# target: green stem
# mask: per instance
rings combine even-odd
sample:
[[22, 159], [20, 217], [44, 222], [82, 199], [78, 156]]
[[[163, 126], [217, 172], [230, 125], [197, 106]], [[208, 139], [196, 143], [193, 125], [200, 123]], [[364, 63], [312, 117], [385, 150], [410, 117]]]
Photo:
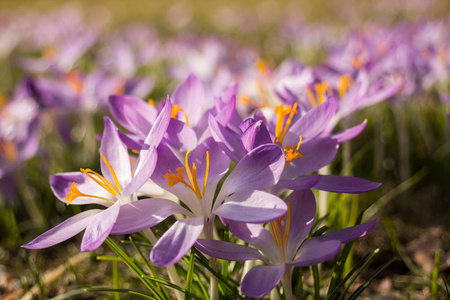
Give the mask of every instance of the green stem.
[[292, 267], [287, 265], [286, 264], [286, 269], [281, 281], [284, 290], [285, 298], [287, 300], [295, 300], [295, 298], [292, 289]]
[[[175, 265], [172, 265], [167, 267], [167, 271], [169, 275], [169, 278], [171, 282], [172, 283], [180, 287], [181, 287], [181, 281], [176, 269]], [[157, 241], [157, 239], [153, 232], [149, 229], [144, 229], [146, 230], [143, 230], [144, 235], [148, 238], [153, 245], [155, 245]], [[184, 299], [184, 294], [177, 290], [174, 290], [177, 299], [179, 300]]]
[[[211, 274], [210, 283], [210, 299], [213, 300], [218, 300], [219, 298], [218, 280], [216, 276], [213, 275], [215, 274]], [[205, 235], [207, 239], [209, 239], [213, 240], [214, 238], [214, 226], [213, 219], [206, 222], [205, 231]], [[217, 272], [217, 259], [212, 257], [211, 257], [209, 261], [211, 267], [213, 271]]]

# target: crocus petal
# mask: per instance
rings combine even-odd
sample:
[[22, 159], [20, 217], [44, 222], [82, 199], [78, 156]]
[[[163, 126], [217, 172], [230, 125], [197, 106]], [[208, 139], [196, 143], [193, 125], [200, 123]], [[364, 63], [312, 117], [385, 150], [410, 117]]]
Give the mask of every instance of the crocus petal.
[[216, 119], [210, 114], [208, 118], [210, 131], [212, 136], [219, 146], [233, 161], [238, 162], [244, 156], [246, 152], [243, 146], [239, 137], [235, 133], [231, 132], [228, 128], [224, 127], [218, 123]]
[[366, 98], [365, 98], [361, 101], [361, 105], [360, 108], [369, 106], [373, 105], [390, 97], [396, 94], [405, 84], [405, 80], [403, 79], [398, 79], [396, 82], [380, 90]]
[[364, 129], [367, 123], [367, 118], [366, 120], [360, 124], [356, 126], [350, 128], [338, 133], [331, 135], [331, 138], [337, 139], [338, 143], [342, 143], [352, 139], [359, 135]]
[[286, 136], [284, 143], [288, 145], [294, 145], [298, 143], [298, 137], [302, 136], [305, 142], [312, 139], [316, 137], [324, 130], [325, 130], [332, 117], [335, 113], [337, 108], [337, 104], [336, 99], [330, 98], [329, 100], [313, 108], [309, 111], [296, 122], [291, 126]]
[[[216, 118], [216, 119], [222, 126], [226, 127], [230, 121], [235, 111], [236, 101], [236, 97], [234, 94], [229, 100], [229, 101], [222, 105], [218, 111]], [[220, 105], [216, 105], [216, 109], [218, 106]]]
[[125, 196], [129, 195], [137, 191], [150, 177], [155, 169], [157, 158], [157, 153], [156, 148], [162, 140], [170, 121], [170, 117], [172, 106], [169, 99], [167, 99], [165, 106], [156, 120], [152, 128], [145, 139], [143, 148], [141, 150], [137, 160], [134, 172], [133, 177], [122, 193]]
[[[114, 201], [116, 198], [99, 185], [89, 178], [82, 172], [70, 172], [66, 173], [62, 173], [56, 174], [50, 177], [50, 185], [52, 190], [57, 198], [63, 202], [67, 204], [66, 195], [72, 186], [73, 183], [75, 183], [78, 190], [87, 195], [93, 195], [105, 198]], [[98, 204], [106, 206], [111, 206], [110, 202], [101, 199], [90, 197], [78, 197], [69, 203], [74, 205], [85, 204]]]
[[331, 232], [315, 238], [325, 240], [338, 240], [342, 243], [349, 242], [364, 236], [374, 228], [378, 221], [378, 218], [371, 221], [358, 225], [343, 229]]
[[120, 132], [118, 132], [120, 138], [124, 145], [130, 149], [135, 151], [138, 152], [142, 149], [143, 144], [143, 140], [136, 140], [129, 136]]
[[260, 265], [254, 267], [247, 273], [242, 281], [241, 286], [241, 292], [249, 297], [256, 298], [260, 298], [268, 294], [271, 290], [277, 286], [284, 274], [286, 265], [282, 264], [270, 266]]
[[279, 146], [272, 144], [266, 144], [256, 148], [243, 157], [238, 163], [234, 169], [225, 181], [220, 192], [223, 195], [229, 195], [239, 190], [263, 190], [271, 187], [277, 183], [284, 169], [285, 160], [284, 157], [284, 152]]
[[338, 145], [336, 140], [328, 138], [322, 138], [324, 139], [313, 140], [306, 144], [302, 144], [299, 151], [304, 157], [297, 158], [291, 161], [286, 167], [284, 171], [282, 179], [290, 179], [294, 178], [314, 172], [327, 165], [333, 160], [337, 153], [338, 149]]
[[183, 122], [172, 118], [167, 129], [166, 135], [164, 141], [170, 146], [178, 151], [182, 152], [186, 152], [191, 149], [195, 148], [197, 144], [197, 137], [195, 131], [190, 127]]
[[226, 201], [216, 209], [213, 213], [228, 220], [252, 223], [263, 223], [279, 219], [287, 210], [287, 205], [280, 198], [268, 193], [260, 191], [244, 191], [235, 193], [228, 197]]
[[128, 130], [134, 133], [139, 133], [143, 137], [150, 131], [151, 127], [152, 121], [156, 119], [157, 113], [156, 109], [141, 99], [130, 95], [110, 95], [108, 104], [112, 115], [118, 122]]
[[[104, 120], [104, 130], [101, 143], [100, 151], [109, 163], [114, 171], [120, 186], [120, 188], [124, 188], [131, 180], [131, 170], [128, 152], [121, 140], [117, 132], [119, 130], [109, 118], [105, 117]], [[111, 171], [102, 158], [100, 158], [101, 164], [102, 174], [109, 182], [114, 184], [115, 181]]]
[[193, 216], [190, 212], [176, 203], [166, 199], [153, 198], [151, 199], [144, 199], [125, 204], [121, 206], [119, 214], [112, 230], [111, 229], [111, 234], [127, 234], [137, 232], [154, 226], [158, 224], [168, 217], [174, 214], [183, 214], [187, 216]]
[[192, 72], [186, 80], [179, 84], [175, 90], [172, 97], [173, 103], [180, 106], [189, 116], [189, 122], [195, 126], [202, 115], [202, 103], [204, 99], [205, 93], [203, 84]]
[[312, 188], [316, 189], [330, 192], [343, 193], [361, 193], [371, 191], [379, 187], [382, 183], [373, 182], [368, 180], [355, 177], [348, 176], [332, 175], [323, 175], [321, 180]]
[[58, 225], [47, 231], [30, 242], [26, 244], [21, 246], [21, 247], [29, 249], [37, 249], [46, 248], [62, 242], [72, 237], [86, 228], [87, 226], [97, 214], [103, 210], [95, 209], [92, 210], [88, 210], [78, 214], [70, 218]]
[[320, 240], [315, 238], [311, 238], [303, 243], [295, 258], [291, 264], [300, 267], [314, 265], [321, 263], [330, 259], [337, 255], [339, 253], [341, 244], [339, 240]]
[[257, 260], [261, 260], [268, 263], [266, 259], [255, 249], [242, 245], [226, 242], [216, 240], [198, 239], [195, 245], [197, 249], [210, 256], [220, 259], [235, 261]]
[[261, 120], [257, 121], [247, 128], [242, 135], [242, 143], [244, 147], [248, 152], [259, 146], [265, 144], [269, 144], [273, 142], [270, 136], [269, 132], [266, 127]]
[[296, 190], [304, 190], [309, 189], [316, 185], [321, 179], [323, 175], [314, 174], [316, 175], [307, 176], [296, 179], [290, 180], [279, 180], [278, 185], [282, 186], [289, 189]]
[[273, 262], [282, 259], [282, 254], [280, 250], [277, 246], [273, 237], [271, 233], [259, 224], [253, 224], [240, 222], [230, 221], [229, 224], [229, 229], [231, 233], [232, 233], [240, 239], [248, 243], [253, 245], [263, 253], [269, 260]]
[[307, 237], [314, 223], [316, 212], [316, 202], [313, 193], [309, 190], [304, 190], [302, 191], [295, 191], [288, 196], [285, 201], [289, 204], [291, 217], [290, 231], [287, 249], [287, 256], [292, 259], [299, 247]]
[[114, 225], [120, 210], [120, 201], [117, 201], [116, 203], [107, 209], [95, 215], [90, 221], [87, 227], [81, 243], [81, 251], [85, 252], [92, 251], [98, 248], [103, 242], [106, 239]]
[[150, 254], [150, 261], [158, 266], [165, 267], [172, 265], [180, 260], [194, 244], [196, 242], [202, 231], [204, 226], [204, 220], [203, 216], [198, 218], [190, 218], [176, 221], [163, 235], [154, 246]]

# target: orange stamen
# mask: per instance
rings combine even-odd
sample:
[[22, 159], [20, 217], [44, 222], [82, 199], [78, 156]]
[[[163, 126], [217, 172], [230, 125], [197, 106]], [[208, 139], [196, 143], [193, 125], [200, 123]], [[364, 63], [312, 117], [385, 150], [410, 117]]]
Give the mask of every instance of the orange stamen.
[[[297, 108], [297, 104], [296, 102], [293, 106], [289, 105], [283, 105], [281, 104], [277, 107], [276, 107], [274, 111], [277, 116], [277, 121], [275, 131], [275, 135], [274, 144], [278, 144], [280, 147], [282, 144], [285, 136], [288, 130], [292, 120], [293, 116], [299, 112], [295, 109]], [[287, 115], [289, 115], [287, 120], [284, 124], [284, 120]]]
[[[176, 169], [177, 173], [178, 174], [174, 174], [170, 169], [164, 176], [166, 180], [169, 187], [176, 185], [178, 183], [183, 183], [187, 187], [191, 189], [196, 195], [198, 199], [202, 199], [204, 196], [208, 177], [209, 173], [209, 151], [206, 152], [206, 166], [205, 175], [203, 183], [203, 188], [201, 192], [200, 190], [196, 176], [196, 167], [195, 163], [192, 163], [192, 171], [189, 166], [188, 157], [192, 150], [191, 150], [186, 153], [185, 160], [185, 167], [180, 167]], [[183, 171], [186, 167], [186, 171], [190, 184], [184, 180]]]
[[77, 71], [73, 70], [66, 73], [65, 78], [67, 82], [71, 87], [75, 93], [79, 94], [83, 91], [84, 85], [81, 79], [80, 75]]
[[289, 146], [288, 144], [284, 150], [286, 152], [285, 157], [286, 158], [285, 163], [285, 168], [293, 159], [297, 158], [301, 158], [304, 156], [298, 152], [299, 149], [302, 142], [302, 136], [299, 136], [299, 143], [298, 143], [296, 148], [293, 147], [295, 146]]
[[3, 142], [0, 139], [0, 151], [4, 156], [9, 163], [13, 162], [17, 160], [17, 152], [16, 148], [14, 144], [11, 140], [7, 140]]
[[345, 96], [349, 89], [353, 86], [353, 82], [352, 78], [348, 75], [343, 75], [339, 77], [338, 81], [338, 85], [339, 95], [340, 99], [341, 99]]
[[[270, 222], [271, 229], [273, 237], [275, 242], [278, 247], [282, 247], [283, 259], [286, 260], [285, 257], [285, 247], [287, 246], [289, 238], [290, 232], [291, 217], [290, 214], [290, 203], [288, 203], [288, 209], [285, 215], [284, 215], [280, 218], [277, 220]], [[285, 217], [286, 218], [285, 227], [283, 232], [282, 222]]]
[[185, 117], [186, 123], [189, 127], [188, 114], [178, 105], [173, 105], [172, 107], [171, 118], [177, 119], [177, 116], [180, 111], [183, 112], [183, 113]]
[[70, 188], [68, 193], [66, 193], [65, 201], [66, 199], [67, 201], [67, 205], [68, 205], [75, 199], [79, 197], [90, 197], [99, 199], [104, 200], [110, 202], [114, 204], [114, 201], [111, 200], [106, 198], [93, 195], [91, 195], [85, 194], [79, 191], [76, 186], [78, 184], [75, 182], [73, 182], [71, 187]]

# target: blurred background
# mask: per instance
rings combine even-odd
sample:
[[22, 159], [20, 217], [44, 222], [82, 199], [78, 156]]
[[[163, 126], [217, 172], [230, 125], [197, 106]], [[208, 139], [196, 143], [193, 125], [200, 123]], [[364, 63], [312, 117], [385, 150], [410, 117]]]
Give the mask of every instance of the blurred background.
[[[449, 128], [450, 82], [450, 2], [445, 0], [315, 1], [199, 1], [117, 1], [111, 0], [64, 2], [59, 1], [1, 0], [0, 5], [0, 157], [0, 294], [5, 299], [41, 299], [55, 297], [81, 287], [110, 284], [111, 263], [95, 259], [109, 250], [101, 248], [94, 254], [79, 254], [79, 236], [53, 248], [37, 251], [26, 251], [18, 247], [82, 209], [75, 206], [66, 206], [55, 198], [48, 184], [48, 176], [60, 172], [77, 171], [80, 167], [99, 168], [97, 135], [102, 133], [102, 116], [111, 116], [107, 104], [108, 95], [116, 93], [132, 94], [144, 99], [163, 100], [192, 71], [214, 91], [220, 80], [233, 80], [243, 85], [255, 76], [257, 65], [275, 78], [284, 62], [295, 61], [308, 68], [327, 67], [346, 72], [343, 63], [350, 51], [354, 70], [363, 65], [373, 72], [405, 79], [405, 85], [399, 93], [375, 105], [361, 109], [339, 122], [338, 128], [344, 129], [368, 119], [367, 127], [360, 136], [343, 144], [338, 155], [330, 167], [329, 173], [356, 176], [383, 183], [376, 191], [359, 195], [329, 194], [328, 205], [341, 210], [330, 211], [329, 223], [338, 227], [351, 223], [359, 211], [367, 209], [365, 218], [382, 217], [379, 226], [366, 238], [357, 243], [354, 249], [354, 262], [376, 248], [381, 248], [371, 267], [376, 268], [394, 256], [395, 262], [382, 272], [363, 295], [362, 299], [429, 299], [433, 296], [444, 299], [450, 275], [450, 191]], [[72, 297], [78, 299], [113, 298], [113, 296], [86, 293]], [[433, 276], [439, 276], [438, 292], [432, 292]], [[125, 284], [136, 285], [133, 279], [127, 279]], [[440, 275], [432, 275], [437, 268]]]

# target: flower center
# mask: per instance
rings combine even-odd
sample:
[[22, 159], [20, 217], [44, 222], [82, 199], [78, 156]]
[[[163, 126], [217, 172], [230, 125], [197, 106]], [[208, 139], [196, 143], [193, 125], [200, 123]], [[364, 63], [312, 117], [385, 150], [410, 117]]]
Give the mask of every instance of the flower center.
[[[270, 222], [271, 229], [274, 240], [277, 246], [282, 248], [283, 258], [284, 261], [286, 261], [285, 256], [285, 249], [288, 243], [289, 236], [290, 232], [290, 220], [291, 222], [290, 213], [290, 203], [288, 203], [288, 209], [285, 215], [284, 215], [280, 218], [277, 220]], [[284, 218], [286, 218], [285, 225], [283, 230], [282, 222]]]
[[196, 171], [197, 171], [195, 163], [192, 163], [192, 171], [189, 166], [188, 157], [192, 150], [191, 150], [186, 153], [185, 159], [185, 163], [186, 171], [190, 184], [185, 180], [183, 174], [184, 167], [180, 167], [176, 169], [177, 174], [174, 174], [170, 169], [164, 176], [166, 180], [169, 187], [176, 185], [178, 183], [182, 183], [189, 188], [194, 192], [198, 199], [202, 199], [205, 193], [209, 170], [209, 151], [206, 152], [206, 167], [202, 190], [201, 191], [197, 181], [197, 176]]
[[[90, 169], [80, 169], [83, 173], [113, 196], [117, 197], [122, 191], [115, 172], [110, 164], [103, 154], [100, 154], [103, 160], [113, 176], [114, 184], [110, 182], [104, 177], [96, 172]], [[85, 194], [78, 190], [77, 186], [76, 188], [77, 183], [73, 182], [71, 187], [70, 187], [69, 191], [66, 195], [65, 200], [67, 200], [67, 206], [75, 199], [79, 197], [90, 197], [99, 199], [114, 203], [112, 200], [99, 196]]]
[[[280, 103], [280, 105], [276, 107], [274, 111], [277, 116], [277, 121], [275, 131], [275, 135], [274, 144], [276, 144], [280, 146], [281, 147], [286, 134], [288, 130], [292, 120], [293, 116], [298, 113], [297, 109], [297, 104], [296, 102], [293, 106], [289, 105], [284, 105]], [[285, 124], [285, 117], [288, 116], [288, 117]]]
[[4, 141], [0, 140], [0, 153], [6, 160], [6, 161], [11, 163], [17, 160], [17, 150], [14, 144], [11, 140], [6, 140]]
[[352, 78], [348, 75], [343, 75], [339, 77], [338, 82], [338, 86], [339, 96], [341, 100], [353, 86], [353, 82]]
[[299, 142], [296, 147], [287, 145], [284, 149], [285, 153], [286, 151], [285, 158], [286, 158], [285, 163], [285, 168], [293, 159], [297, 158], [301, 158], [304, 156], [298, 152], [299, 149], [302, 142], [302, 136], [299, 136]]
[[[275, 130], [275, 134], [274, 143], [282, 147], [283, 141], [291, 123], [293, 116], [298, 113], [297, 109], [297, 102], [293, 106], [289, 105], [284, 105], [280, 104], [274, 111], [277, 116], [277, 121]], [[284, 148], [286, 161], [285, 162], [285, 168], [294, 158], [304, 157], [298, 151], [300, 147], [303, 137], [299, 136], [299, 142], [297, 146], [293, 145], [292, 146], [288, 145]], [[285, 123], [285, 121], [287, 115], [287, 119]]]
[[355, 69], [359, 69], [363, 67], [363, 61], [359, 56], [355, 55], [353, 58], [352, 64]]
[[66, 73], [65, 76], [66, 81], [72, 89], [76, 94], [81, 94], [82, 90], [83, 92], [84, 85], [81, 79], [81, 77], [79, 73], [77, 71], [73, 70]]
[[179, 112], [182, 112], [184, 116], [186, 121], [186, 125], [190, 126], [189, 125], [188, 116], [187, 112], [186, 112], [178, 105], [173, 105], [172, 108], [171, 114], [171, 118], [177, 119], [177, 116]]
[[329, 97], [333, 94], [332, 90], [326, 82], [322, 82], [314, 85], [315, 93], [312, 91], [310, 87], [306, 86], [306, 90], [308, 98], [312, 106], [315, 107], [324, 102], [324, 99], [326, 95], [327, 92]]

